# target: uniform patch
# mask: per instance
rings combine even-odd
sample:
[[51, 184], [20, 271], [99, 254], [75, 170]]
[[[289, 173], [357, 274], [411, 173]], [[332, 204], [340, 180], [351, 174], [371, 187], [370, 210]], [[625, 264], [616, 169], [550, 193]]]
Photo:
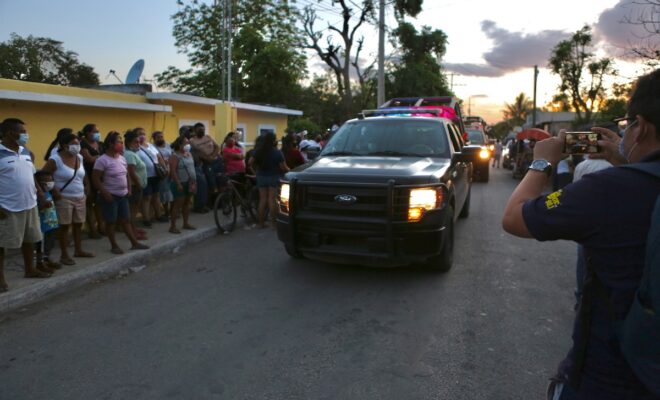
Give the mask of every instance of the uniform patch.
[[558, 191], [551, 193], [547, 195], [545, 203], [546, 207], [548, 210], [553, 209], [561, 205], [561, 203], [560, 198], [562, 194], [562, 190], [558, 190]]

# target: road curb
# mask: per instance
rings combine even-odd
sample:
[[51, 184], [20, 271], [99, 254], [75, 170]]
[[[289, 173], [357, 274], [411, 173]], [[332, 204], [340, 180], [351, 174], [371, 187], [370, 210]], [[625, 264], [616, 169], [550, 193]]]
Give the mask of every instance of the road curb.
[[149, 261], [162, 255], [178, 253], [183, 246], [218, 235], [218, 228], [214, 227], [201, 228], [195, 231], [152, 246], [150, 249], [142, 251], [131, 251], [123, 255], [102, 262], [96, 265], [88, 267], [62, 275], [42, 280], [28, 286], [9, 291], [0, 295], [0, 315], [35, 303], [45, 299], [88, 284], [97, 280], [111, 277], [126, 273], [137, 272], [134, 268], [143, 265], [148, 265]]

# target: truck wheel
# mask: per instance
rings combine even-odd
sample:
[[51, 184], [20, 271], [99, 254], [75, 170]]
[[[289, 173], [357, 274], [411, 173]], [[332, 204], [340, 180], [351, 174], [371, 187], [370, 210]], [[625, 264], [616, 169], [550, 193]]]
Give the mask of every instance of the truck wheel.
[[447, 211], [449, 216], [444, 238], [442, 252], [438, 255], [427, 260], [426, 265], [427, 267], [439, 272], [446, 272], [451, 269], [453, 262], [454, 238], [454, 227], [453, 210], [450, 206]]
[[487, 163], [482, 169], [480, 175], [481, 181], [484, 182], [488, 182], [489, 180], [489, 164]]
[[302, 254], [294, 247], [288, 244], [284, 244], [285, 250], [289, 256], [295, 259], [299, 259], [303, 258]]
[[459, 218], [463, 219], [468, 217], [470, 213], [470, 208], [471, 192], [471, 188], [470, 188], [467, 196], [463, 206], [459, 215]]

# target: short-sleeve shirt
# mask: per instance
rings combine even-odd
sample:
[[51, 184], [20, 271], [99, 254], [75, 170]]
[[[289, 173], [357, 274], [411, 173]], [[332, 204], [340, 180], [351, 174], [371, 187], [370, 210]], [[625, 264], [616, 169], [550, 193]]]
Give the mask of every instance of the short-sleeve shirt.
[[94, 170], [102, 171], [102, 177], [101, 179], [103, 186], [110, 194], [122, 197], [128, 195], [127, 170], [127, 163], [125, 158], [118, 154], [115, 158], [105, 154], [98, 158], [94, 166]]
[[155, 146], [155, 147], [160, 154], [164, 161], [168, 161], [171, 156], [173, 152], [173, 151], [169, 144], [166, 143], [165, 145], [161, 147], [159, 146]]
[[280, 176], [283, 172], [280, 168], [280, 164], [284, 162], [284, 157], [281, 151], [277, 149], [272, 149], [270, 153], [266, 156], [263, 162], [257, 164], [257, 176]]
[[231, 154], [242, 154], [241, 149], [237, 146], [229, 147], [225, 146], [222, 151], [223, 158], [225, 170], [226, 174], [241, 173], [245, 173], [245, 163], [243, 159], [236, 159], [229, 156]]
[[139, 155], [135, 152], [131, 150], [126, 150], [124, 153], [124, 158], [126, 159], [127, 165], [134, 165], [136, 168], [136, 174], [140, 180], [140, 184], [141, 188], [145, 188], [147, 184], [147, 168], [145, 164]]
[[[523, 216], [526, 226], [533, 237], [541, 241], [562, 239], [575, 241], [584, 247], [585, 256], [597, 276], [609, 293], [617, 319], [625, 316], [632, 302], [641, 278], [644, 265], [646, 241], [655, 201], [660, 192], [660, 180], [650, 175], [629, 168], [615, 167], [590, 174], [558, 191], [526, 202], [523, 207]], [[641, 386], [620, 352], [608, 309], [596, 295], [592, 309], [592, 321], [582, 378], [604, 388], [604, 392], [618, 393], [622, 396], [643, 393], [638, 391]], [[567, 377], [574, 371], [575, 356], [572, 350], [561, 365], [559, 373]], [[642, 162], [660, 162], [660, 151], [645, 158]], [[573, 339], [577, 340], [582, 333], [577, 318], [573, 330]], [[603, 395], [594, 394], [595, 398], [610, 398]]]
[[0, 207], [11, 212], [18, 212], [33, 209], [37, 204], [36, 189], [34, 179], [34, 174], [36, 170], [29, 150], [19, 145], [18, 153], [0, 144]]
[[[50, 158], [56, 163], [56, 169], [53, 176], [55, 187], [59, 189], [62, 197], [72, 199], [78, 199], [84, 197], [85, 195], [84, 179], [86, 174], [83, 164], [83, 157], [80, 155], [77, 156], [77, 171], [65, 164], [59, 152]], [[66, 185], [63, 191], [62, 189]]]
[[57, 212], [54, 204], [52, 194], [49, 192], [44, 192], [44, 202], [51, 202], [51, 206], [39, 210], [39, 214], [42, 234], [48, 232], [58, 228], [59, 227], [58, 220]]
[[197, 158], [200, 154], [207, 157], [213, 154], [214, 150], [217, 145], [211, 136], [207, 135], [200, 138], [196, 137], [190, 137], [190, 143], [193, 150], [193, 155]]
[[300, 165], [303, 165], [305, 162], [304, 156], [302, 154], [299, 150], [294, 148], [288, 151], [285, 156], [285, 160], [288, 167], [293, 169]]
[[155, 146], [149, 144], [145, 147], [140, 146], [140, 149], [137, 153], [142, 160], [146, 168], [147, 177], [153, 177], [157, 176], [156, 168], [155, 165], [159, 163], [158, 160], [158, 155], [159, 153]]

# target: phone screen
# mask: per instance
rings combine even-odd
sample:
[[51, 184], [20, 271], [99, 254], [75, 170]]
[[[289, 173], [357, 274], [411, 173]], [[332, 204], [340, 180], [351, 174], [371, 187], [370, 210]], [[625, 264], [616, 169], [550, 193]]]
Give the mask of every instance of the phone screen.
[[591, 154], [600, 152], [600, 148], [597, 141], [601, 139], [600, 133], [588, 132], [567, 132], [565, 140], [564, 153], [571, 154]]

